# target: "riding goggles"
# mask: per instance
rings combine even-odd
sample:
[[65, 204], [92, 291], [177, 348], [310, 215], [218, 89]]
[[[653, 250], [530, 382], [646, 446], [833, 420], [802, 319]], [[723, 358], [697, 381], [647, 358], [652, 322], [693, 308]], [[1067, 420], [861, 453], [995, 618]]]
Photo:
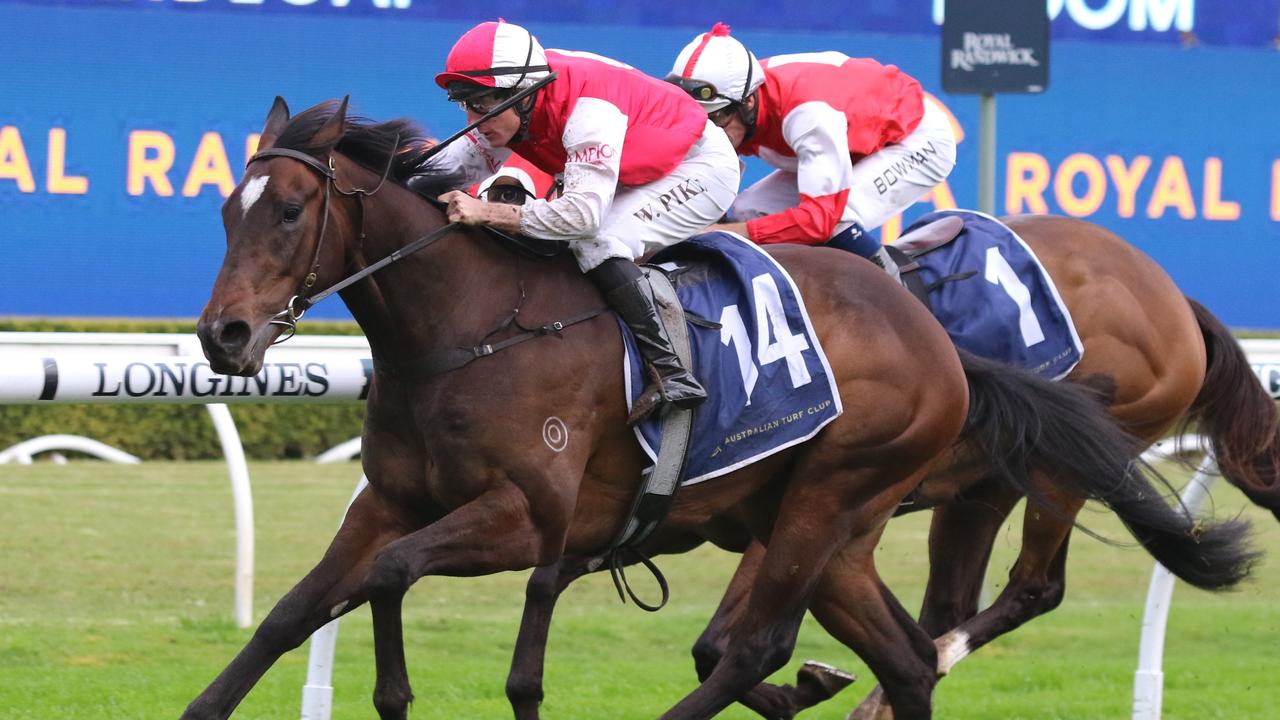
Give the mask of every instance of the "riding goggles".
[[499, 96], [491, 94], [481, 96], [459, 101], [458, 103], [459, 107], [466, 111], [474, 113], [478, 115], [484, 115], [492, 111], [509, 98]]
[[714, 84], [694, 78], [685, 77], [677, 73], [671, 73], [666, 76], [666, 81], [676, 85], [696, 100], [707, 103], [715, 98], [720, 98], [733, 103], [733, 99], [718, 92]]

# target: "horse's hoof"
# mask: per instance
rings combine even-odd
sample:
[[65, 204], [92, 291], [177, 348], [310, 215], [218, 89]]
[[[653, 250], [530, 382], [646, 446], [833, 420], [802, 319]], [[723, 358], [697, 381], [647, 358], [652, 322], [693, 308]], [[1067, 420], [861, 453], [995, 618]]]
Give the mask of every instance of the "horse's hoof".
[[829, 699], [857, 680], [852, 673], [847, 672], [828, 664], [810, 660], [806, 662], [798, 672], [796, 686], [808, 696], [813, 698], [813, 704]]
[[847, 716], [846, 720], [892, 720], [893, 716], [892, 709], [884, 701], [884, 696], [882, 687], [878, 686], [863, 700], [864, 701]]

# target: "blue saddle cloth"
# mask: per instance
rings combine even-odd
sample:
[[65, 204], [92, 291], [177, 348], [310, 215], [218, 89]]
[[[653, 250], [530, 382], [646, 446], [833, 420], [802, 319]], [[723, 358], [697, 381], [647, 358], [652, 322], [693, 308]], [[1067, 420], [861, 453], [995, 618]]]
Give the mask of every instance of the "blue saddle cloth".
[[1071, 318], [1051, 279], [1022, 239], [1008, 227], [989, 215], [969, 210], [945, 210], [927, 214], [911, 225], [903, 234], [942, 217], [956, 215], [964, 219], [964, 229], [955, 241], [916, 257], [926, 286], [948, 276], [972, 272], [972, 277], [945, 282], [928, 293], [933, 312], [958, 347], [977, 355], [1020, 367], [1053, 380], [1065, 376], [1082, 358], [1083, 348]]
[[[719, 330], [688, 323], [695, 375], [708, 391], [708, 400], [694, 410], [694, 424], [681, 481], [688, 485], [728, 473], [809, 438], [843, 412], [834, 379], [794, 282], [774, 259], [752, 243], [732, 234], [712, 231], [661, 251], [649, 262], [672, 273], [678, 296], [686, 311], [721, 325]], [[645, 386], [645, 374], [630, 330], [619, 320], [625, 346], [624, 370], [629, 407]], [[652, 461], [660, 444], [660, 420], [650, 419], [636, 428], [637, 436]]]

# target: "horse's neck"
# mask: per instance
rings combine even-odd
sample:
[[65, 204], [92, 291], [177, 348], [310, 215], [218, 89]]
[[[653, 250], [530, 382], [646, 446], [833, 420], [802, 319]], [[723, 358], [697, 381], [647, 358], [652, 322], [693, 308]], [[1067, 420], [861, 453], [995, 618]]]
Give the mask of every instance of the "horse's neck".
[[[427, 247], [379, 271], [343, 294], [344, 299], [368, 338], [376, 358], [393, 363], [409, 362], [441, 350], [475, 345], [500, 326], [520, 306], [522, 311], [549, 302], [560, 304], [581, 296], [584, 284], [565, 271], [565, 263], [537, 264], [541, 271], [519, 269], [516, 256], [476, 230], [461, 230], [445, 235]], [[362, 259], [349, 255], [348, 263], [367, 265], [440, 228], [445, 223], [441, 213], [401, 187], [388, 185], [380, 193], [365, 199], [365, 240]], [[548, 271], [579, 287], [576, 292], [561, 293], [541, 292], [522, 303], [522, 292], [547, 285], [531, 275]]]

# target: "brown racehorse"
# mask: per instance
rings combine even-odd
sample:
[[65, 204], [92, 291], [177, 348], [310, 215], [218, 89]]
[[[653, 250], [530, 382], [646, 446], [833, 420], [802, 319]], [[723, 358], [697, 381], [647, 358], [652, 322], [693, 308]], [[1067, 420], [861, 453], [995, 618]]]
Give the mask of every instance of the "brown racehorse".
[[[1035, 250], [1071, 312], [1086, 352], [1066, 380], [1095, 388], [1105, 396], [1112, 415], [1148, 445], [1179, 425], [1193, 424], [1210, 442], [1221, 473], [1251, 500], [1280, 518], [1280, 427], [1275, 404], [1251, 371], [1247, 358], [1228, 330], [1202, 305], [1184, 297], [1166, 273], [1152, 259], [1107, 230], [1082, 220], [1045, 216], [1018, 216], [1003, 219]], [[920, 618], [921, 625], [938, 640], [940, 675], [977, 648], [1058, 606], [1064, 597], [1067, 545], [1080, 502], [1044, 483], [1041, 497], [1026, 506], [1021, 550], [1002, 592], [989, 607], [978, 613], [979, 596], [997, 531], [1022, 495], [1000, 482], [983, 482], [959, 492], [954, 476], [928, 479], [910, 511], [935, 507], [930, 536], [930, 573]], [[747, 553], [715, 618], [694, 648], [699, 669], [715, 665], [762, 548], [753, 546]], [[875, 718], [881, 706], [878, 689], [850, 717]], [[771, 707], [802, 707], [813, 700], [779, 692]]]
[[[1084, 221], [1050, 216], [1022, 216], [1003, 219], [1036, 251], [1070, 311], [1085, 349], [1082, 360], [1066, 379], [1099, 391], [1115, 418], [1148, 445], [1182, 423], [1191, 423], [1210, 440], [1222, 474], [1254, 502], [1280, 516], [1280, 436], [1275, 405], [1251, 371], [1247, 358], [1226, 328], [1201, 305], [1184, 297], [1170, 278], [1154, 261], [1109, 231]], [[930, 574], [919, 622], [939, 643], [941, 674], [970, 652], [1058, 605], [1064, 596], [1067, 544], [1082, 501], [1042, 478], [1036, 479], [1037, 499], [1026, 507], [1021, 551], [1003, 591], [990, 607], [978, 613], [979, 596], [996, 533], [1022, 495], [1017, 488], [993, 478], [977, 479], [970, 468], [963, 472], [937, 472], [925, 481], [907, 511], [935, 508], [930, 537]], [[541, 697], [542, 646], [557, 595], [586, 569], [580, 565], [538, 569], [529, 583], [529, 600], [508, 688], [519, 717], [535, 717], [529, 710]], [[692, 650], [700, 677], [708, 676], [727, 644], [736, 612], [743, 606], [763, 547], [752, 542], [712, 622]], [[763, 685], [750, 695], [747, 704], [767, 718], [785, 718], [831, 695], [845, 683], [821, 666], [805, 667], [796, 688]], [[879, 689], [854, 713], [857, 718], [874, 717], [881, 704]], [[818, 610], [819, 616], [840, 617], [839, 605]], [[838, 621], [828, 622], [835, 636], [842, 635]], [[711, 538], [724, 548], [737, 549], [723, 539]]]
[[[1170, 277], [1151, 258], [1104, 228], [1077, 219], [1026, 215], [1003, 219], [1039, 256], [1072, 315], [1085, 350], [1082, 360], [1065, 379], [1101, 390], [1114, 418], [1149, 445], [1180, 425], [1193, 424], [1209, 441], [1221, 473], [1253, 502], [1280, 517], [1280, 428], [1276, 405], [1253, 374], [1246, 356], [1229, 331], [1204, 306], [1183, 296]], [[1020, 496], [995, 482], [957, 496], [937, 497], [930, 535], [930, 574], [920, 617], [921, 625], [934, 637], [945, 660], [939, 667], [941, 675], [968, 653], [1059, 605], [1064, 597], [1067, 544], [1080, 504], [1056, 492], [1048, 505], [1029, 501], [1024, 513], [1022, 547], [1004, 588], [990, 607], [978, 612], [979, 597], [996, 534]], [[877, 689], [852, 717], [876, 718], [880, 703]]]
[[[383, 261], [386, 268], [343, 289], [342, 297], [370, 340], [376, 370], [369, 394], [362, 460], [370, 485], [355, 499], [324, 558], [273, 608], [242, 651], [186, 709], [186, 718], [227, 718], [269, 666], [323, 625], [367, 600], [372, 610], [377, 675], [373, 702], [381, 718], [406, 718], [412, 695], [404, 662], [400, 607], [409, 585], [427, 575], [467, 576], [536, 567], [599, 553], [622, 526], [642, 468], [642, 453], [625, 421], [620, 337], [607, 315], [569, 323], [603, 305], [567, 255], [548, 261], [526, 260], [484, 233], [445, 225], [441, 212], [378, 174], [416, 141], [408, 123], [347, 122], [345, 102], [323, 104], [292, 118], [278, 99], [262, 132], [261, 150], [222, 209], [229, 247], [197, 331], [214, 370], [253, 376], [273, 342], [319, 288]], [[731, 641], [711, 676], [663, 717], [710, 718], [787, 661], [805, 608], [834, 586], [854, 594], [842, 608], [850, 645], [874, 670], [899, 718], [929, 718], [937, 666], [933, 643], [878, 579], [872, 555], [884, 523], [932, 467], [954, 461], [958, 446], [984, 464], [1061, 465], [1081, 496], [1102, 498], [1131, 520], [1163, 559], [1208, 586], [1230, 585], [1245, 576], [1253, 557], [1242, 548], [1239, 523], [1200, 528], [1159, 501], [1151, 484], [1128, 463], [1132, 442], [1085, 392], [960, 357], [929, 314], [878, 270], [840, 251], [796, 249], [776, 253], [805, 296], [815, 331], [825, 347], [846, 411], [813, 439], [722, 478], [682, 490], [666, 523], [672, 534], [698, 534], [731, 515], [767, 544]], [[527, 327], [549, 328], [498, 353], [467, 352], [475, 362], [458, 364], [459, 349], [495, 345], [524, 334]], [[567, 443], [547, 443], [543, 427], [553, 417], [567, 430]], [[389, 265], [416, 238], [423, 249]]]

